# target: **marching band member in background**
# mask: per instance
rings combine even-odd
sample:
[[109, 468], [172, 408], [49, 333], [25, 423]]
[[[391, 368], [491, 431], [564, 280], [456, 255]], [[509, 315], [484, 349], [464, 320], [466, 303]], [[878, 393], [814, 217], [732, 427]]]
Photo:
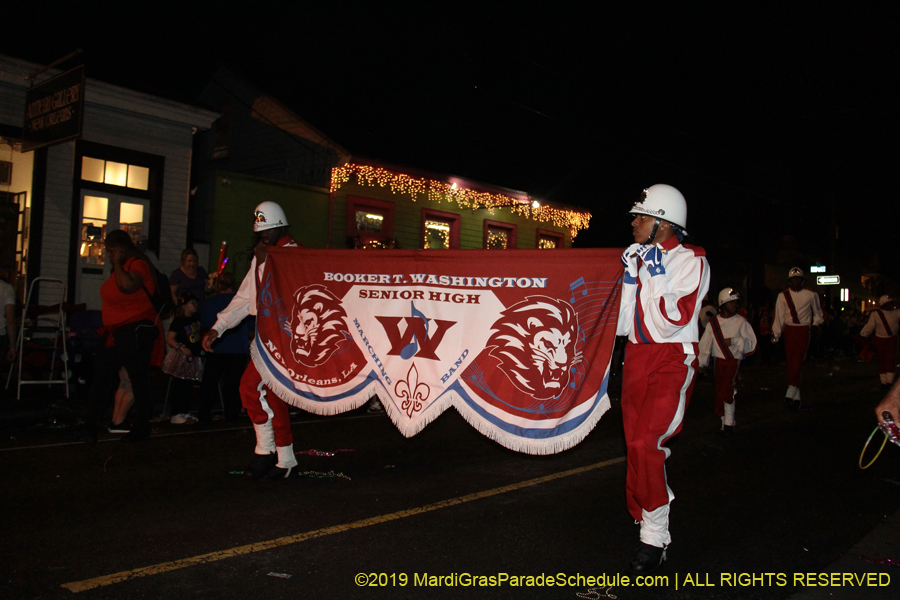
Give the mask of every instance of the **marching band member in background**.
[[698, 352], [698, 315], [709, 286], [709, 268], [703, 249], [681, 245], [688, 210], [683, 195], [673, 187], [659, 183], [644, 190], [642, 198], [631, 208], [634, 243], [623, 254], [624, 273], [617, 334], [629, 337], [625, 356], [621, 404], [627, 449], [626, 499], [629, 512], [640, 525], [640, 544], [629, 565], [629, 572], [635, 576], [655, 572], [666, 560], [666, 548], [671, 541], [669, 529], [669, 508], [674, 495], [667, 483], [664, 463], [671, 451], [663, 445], [679, 431], [692, 392]]
[[779, 294], [776, 304], [774, 321], [772, 325], [772, 341], [777, 344], [783, 333], [785, 342], [784, 349], [788, 389], [785, 394], [785, 405], [798, 411], [801, 406], [800, 388], [802, 379], [802, 366], [809, 346], [811, 326], [818, 327], [824, 320], [818, 294], [802, 287], [805, 281], [804, 272], [798, 266], [789, 270], [788, 279], [789, 287]]
[[731, 288], [724, 288], [718, 295], [719, 315], [712, 316], [700, 342], [699, 364], [706, 368], [711, 355], [715, 357], [715, 399], [714, 403], [715, 411], [722, 421], [722, 433], [727, 436], [733, 435], [735, 421], [735, 403], [737, 375], [741, 360], [755, 351], [757, 342], [756, 336], [749, 322], [737, 312], [740, 295]]
[[900, 329], [900, 312], [897, 308], [896, 302], [887, 295], [879, 297], [879, 308], [872, 311], [866, 324], [861, 331], [861, 336], [865, 338], [875, 333], [875, 347], [877, 358], [880, 381], [882, 386], [885, 390], [890, 389], [894, 378], [895, 360], [898, 341], [898, 329]]
[[[293, 448], [293, 440], [288, 406], [265, 385], [252, 359], [247, 366], [240, 384], [241, 401], [254, 425], [256, 436], [255, 457], [247, 474], [250, 479], [274, 479], [287, 478], [297, 463]], [[220, 335], [241, 323], [246, 316], [257, 314], [257, 280], [262, 281], [268, 247], [299, 247], [287, 231], [288, 222], [282, 208], [274, 202], [266, 201], [257, 206], [255, 212], [254, 232], [260, 233], [261, 240], [257, 245], [249, 270], [237, 293], [225, 309], [219, 313], [216, 322], [203, 339], [203, 348], [208, 352], [214, 352], [213, 344]]]

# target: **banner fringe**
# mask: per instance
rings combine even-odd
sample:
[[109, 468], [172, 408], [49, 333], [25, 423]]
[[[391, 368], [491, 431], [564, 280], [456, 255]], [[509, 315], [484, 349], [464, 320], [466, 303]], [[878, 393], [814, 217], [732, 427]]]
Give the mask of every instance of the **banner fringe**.
[[355, 395], [333, 402], [327, 403], [313, 402], [300, 397], [297, 392], [286, 387], [271, 374], [260, 356], [255, 339], [250, 343], [250, 354], [264, 384], [287, 404], [311, 413], [322, 416], [332, 416], [356, 409], [366, 404], [373, 396], [377, 395], [377, 387], [381, 385], [376, 381]]
[[508, 449], [533, 455], [550, 455], [570, 449], [584, 440], [611, 406], [608, 394], [604, 394], [598, 406], [593, 409], [586, 421], [570, 432], [547, 439], [526, 438], [508, 433], [492, 425], [474, 411], [456, 391], [450, 390], [437, 402], [429, 406], [426, 414], [420, 415], [413, 421], [405, 417], [400, 406], [395, 405], [389, 393], [378, 394], [379, 389], [384, 390], [382, 383], [376, 380], [355, 395], [327, 404], [310, 401], [298, 396], [295, 391], [287, 388], [271, 375], [260, 356], [254, 339], [250, 349], [251, 356], [263, 382], [280, 398], [290, 405], [316, 415], [332, 416], [364, 406], [372, 397], [378, 396], [386, 413], [394, 425], [404, 437], [411, 438], [419, 433], [451, 406], [472, 426], [482, 434]]
[[567, 433], [547, 439], [526, 438], [508, 433], [491, 425], [480, 416], [461, 398], [453, 391], [456, 401], [453, 405], [466, 421], [482, 434], [508, 449], [518, 452], [534, 455], [550, 455], [570, 449], [580, 443], [593, 429], [602, 417], [610, 408], [609, 395], [605, 393], [599, 404], [591, 413], [584, 423]]

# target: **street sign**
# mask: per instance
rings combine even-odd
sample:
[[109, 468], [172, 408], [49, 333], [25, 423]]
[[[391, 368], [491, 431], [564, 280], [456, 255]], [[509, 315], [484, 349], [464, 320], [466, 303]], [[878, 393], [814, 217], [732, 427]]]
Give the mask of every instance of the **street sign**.
[[811, 266], [810, 269], [810, 273], [822, 273], [826, 272], [826, 267], [824, 266]]
[[821, 275], [816, 277], [816, 281], [818, 285], [836, 285], [840, 284], [840, 275]]

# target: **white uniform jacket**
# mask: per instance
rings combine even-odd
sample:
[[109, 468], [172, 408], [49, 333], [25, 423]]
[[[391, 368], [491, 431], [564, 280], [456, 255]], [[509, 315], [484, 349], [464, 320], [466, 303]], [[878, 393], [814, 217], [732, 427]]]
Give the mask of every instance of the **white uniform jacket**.
[[791, 295], [800, 323], [794, 323], [790, 309], [783, 293], [779, 294], [776, 302], [775, 313], [775, 319], [772, 326], [773, 334], [773, 340], [777, 341], [781, 336], [785, 326], [798, 326], [810, 325], [817, 326], [823, 322], [823, 314], [820, 304], [818, 294], [808, 289], [802, 289], [798, 292], [788, 289], [787, 293]]
[[[220, 336], [226, 331], [238, 325], [249, 315], [255, 316], [257, 312], [257, 294], [256, 281], [258, 276], [261, 281], [265, 268], [265, 262], [257, 267], [257, 261], [255, 255], [251, 261], [250, 268], [242, 282], [239, 289], [227, 307], [218, 313], [216, 322], [212, 328]], [[299, 245], [286, 235], [287, 242], [283, 243], [279, 240], [278, 247], [295, 247]]]
[[[710, 321], [716, 320], [720, 327], [723, 338], [731, 340], [728, 349], [730, 353], [730, 358], [740, 359], [754, 353], [757, 345], [757, 338], [749, 322], [743, 316], [736, 314], [726, 318], [722, 314], [711, 317]], [[715, 332], [711, 323], [706, 329], [700, 341], [699, 348], [699, 363], [703, 366], [708, 366], [710, 355], [719, 358], [724, 358], [723, 352], [715, 338]]]
[[[898, 334], [898, 328], [900, 328], [900, 309], [890, 310], [886, 310], [876, 309], [871, 312], [868, 321], [861, 331], [861, 337], [867, 337], [874, 332], [876, 337], [887, 338]], [[877, 315], [881, 311], [891, 330], [891, 335], [887, 332], [881, 318]]]
[[706, 306], [701, 308], [699, 319], [700, 327], [705, 328], [708, 324], [710, 318], [717, 314], [717, 310], [715, 306], [711, 305]]
[[[656, 246], [662, 251], [662, 266], [666, 273], [653, 276], [640, 260], [636, 279], [626, 272], [623, 276], [622, 294], [616, 335], [626, 335], [632, 343], [642, 344], [661, 343], [682, 343], [686, 354], [696, 354], [693, 345], [698, 342], [698, 318], [702, 299], [709, 290], [709, 266], [702, 248], [681, 245], [675, 236]], [[634, 254], [642, 245], [634, 244], [626, 250], [626, 257]]]

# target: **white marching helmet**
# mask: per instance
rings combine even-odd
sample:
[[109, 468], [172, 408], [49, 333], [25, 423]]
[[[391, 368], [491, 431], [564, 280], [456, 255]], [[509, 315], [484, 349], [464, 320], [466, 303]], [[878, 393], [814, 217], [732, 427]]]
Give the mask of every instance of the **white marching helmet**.
[[882, 307], [892, 302], [893, 301], [890, 296], [886, 295], [883, 295], [879, 298], [878, 303], [881, 308]]
[[718, 296], [718, 306], [720, 307], [726, 303], [732, 301], [739, 301], [740, 297], [738, 293], [731, 288], [725, 288], [721, 290]]
[[686, 229], [687, 206], [683, 195], [674, 187], [664, 184], [655, 184], [644, 190], [640, 201], [634, 204], [633, 208], [628, 212], [632, 214], [642, 214], [662, 219]]
[[255, 221], [253, 227], [253, 232], [258, 232], [279, 227], [284, 227], [289, 225], [285, 214], [282, 208], [277, 203], [269, 201], [264, 201], [257, 206], [254, 212]]
[[798, 267], [793, 267], [795, 268], [790, 269], [789, 273], [787, 277], [789, 279], [795, 277], [799, 277], [805, 279], [804, 271]]

